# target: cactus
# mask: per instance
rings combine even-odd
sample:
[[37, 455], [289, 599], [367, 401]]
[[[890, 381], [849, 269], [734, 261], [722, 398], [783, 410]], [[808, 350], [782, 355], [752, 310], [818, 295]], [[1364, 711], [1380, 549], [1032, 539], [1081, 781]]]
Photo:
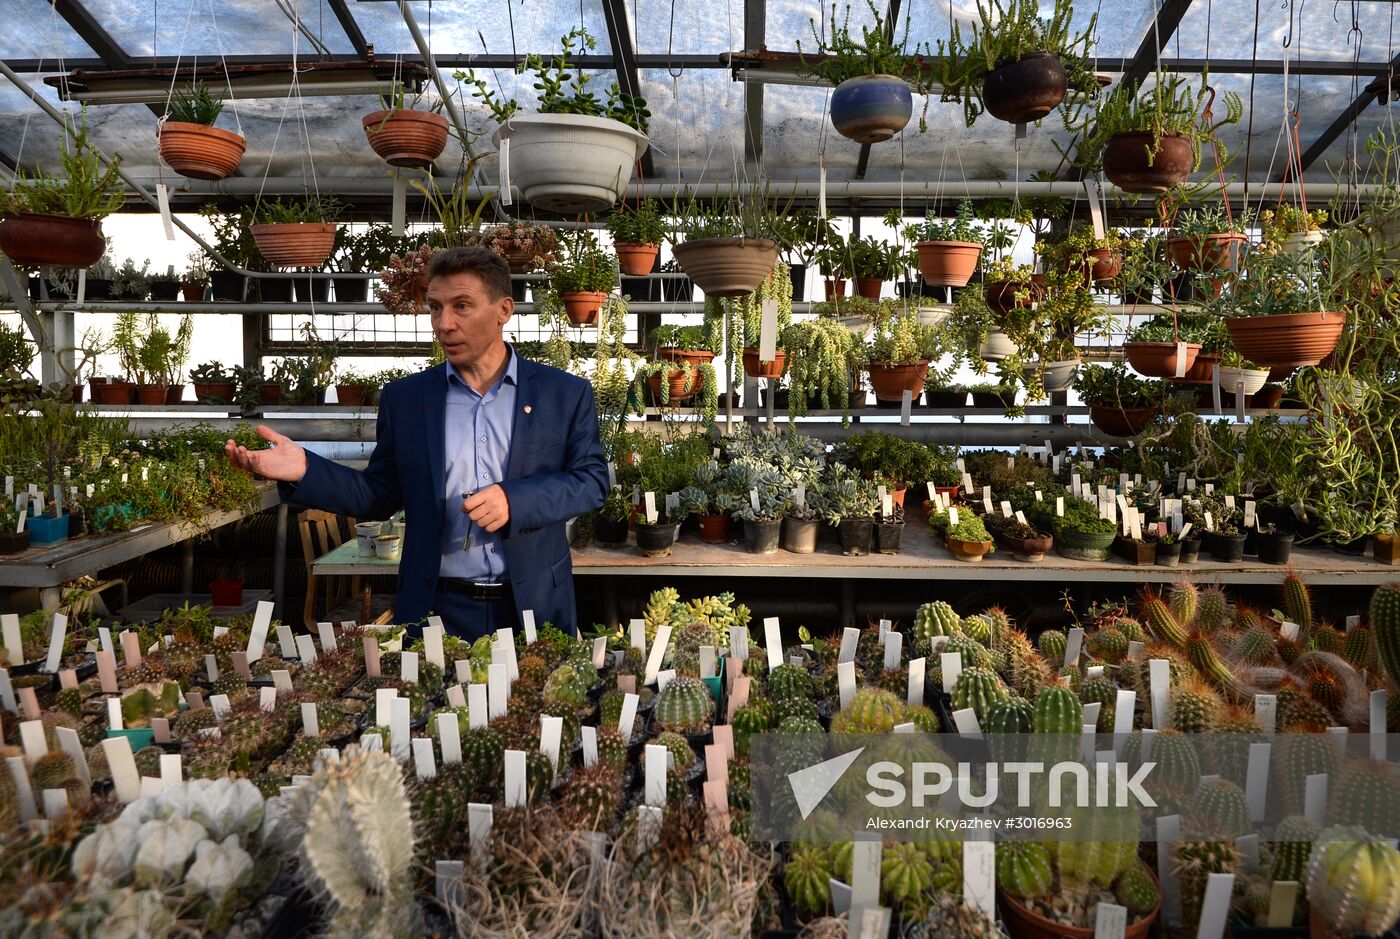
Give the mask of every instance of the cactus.
[[232, 671], [225, 671], [211, 686], [210, 695], [223, 694], [227, 696], [231, 703], [248, 694], [248, 684], [246, 679]]
[[[1232, 618], [1230, 605], [1227, 597], [1219, 587], [1212, 587], [1200, 592], [1194, 627], [1201, 633], [1212, 634], [1228, 626]], [[1185, 624], [1186, 620], [1179, 620]]]
[[907, 904], [917, 907], [918, 903], [929, 894], [933, 886], [934, 866], [928, 855], [918, 844], [911, 842], [895, 842], [885, 847], [881, 860], [881, 894], [883, 902], [892, 906], [903, 907]]
[[769, 674], [766, 681], [766, 694], [775, 701], [795, 698], [811, 699], [815, 693], [815, 687], [811, 676], [804, 667], [790, 664], [782, 664], [773, 669]]
[[1192, 664], [1205, 679], [1223, 690], [1233, 691], [1236, 686], [1234, 675], [1220, 658], [1208, 637], [1198, 633], [1189, 638], [1186, 645], [1188, 656]]
[[1104, 708], [1111, 708], [1116, 701], [1117, 688], [1112, 681], [1106, 678], [1098, 677], [1085, 680], [1081, 685], [1078, 691], [1078, 695], [1083, 704], [1098, 703]]
[[962, 620], [951, 606], [942, 600], [921, 605], [916, 612], [913, 629], [915, 638], [926, 640], [936, 636], [953, 636], [960, 633]]
[[1400, 853], [1386, 841], [1357, 828], [1335, 827], [1322, 832], [1313, 848], [1308, 865], [1307, 892], [1315, 916], [1319, 914], [1335, 934], [1345, 935], [1357, 933], [1372, 936], [1388, 932], [1400, 917]]
[[1095, 658], [1110, 664], [1119, 664], [1127, 657], [1129, 639], [1117, 627], [1108, 627], [1097, 631], [1089, 637], [1087, 644], [1087, 652]]
[[1342, 685], [1335, 674], [1325, 668], [1320, 667], [1311, 671], [1306, 677], [1308, 695], [1319, 704], [1330, 712], [1335, 714], [1343, 702], [1344, 692]]
[[517, 680], [520, 685], [538, 688], [542, 687], [552, 671], [548, 663], [538, 655], [532, 654], [521, 655], [517, 664], [517, 669], [519, 676]]
[[992, 624], [983, 614], [975, 614], [965, 618], [961, 622], [961, 632], [980, 643], [985, 647], [991, 648], [992, 642]]
[[1308, 859], [1314, 842], [1319, 834], [1319, 827], [1302, 815], [1293, 815], [1282, 820], [1275, 831], [1273, 850], [1272, 880], [1305, 883]]
[[1140, 863], [1131, 865], [1120, 877], [1114, 889], [1115, 899], [1132, 913], [1140, 916], [1148, 913], [1158, 904], [1159, 894], [1157, 884]]
[[[1117, 879], [1136, 862], [1137, 846], [1137, 819], [1132, 811], [1078, 806], [1065, 810], [1072, 819], [1075, 840], [1053, 842], [1050, 849], [1055, 855], [1062, 882], [1084, 886], [1093, 885], [1102, 889], [1110, 888]], [[1085, 837], [1091, 833], [1100, 837], [1090, 840]]]
[[1292, 814], [1300, 814], [1304, 811], [1305, 779], [1310, 775], [1335, 773], [1337, 759], [1336, 748], [1328, 734], [1315, 733], [1286, 733], [1277, 738], [1270, 766], [1272, 779], [1270, 791], [1277, 794], [1282, 811]]
[[1371, 630], [1364, 626], [1356, 626], [1345, 634], [1341, 656], [1358, 671], [1374, 671], [1376, 667], [1376, 655]]
[[1022, 900], [1043, 896], [1050, 892], [1053, 878], [1050, 854], [1045, 845], [1037, 842], [1006, 841], [996, 844], [997, 882], [1012, 896]]
[[578, 672], [571, 665], [561, 665], [550, 673], [543, 686], [542, 697], [545, 702], [562, 704], [576, 711], [585, 707], [588, 701], [587, 697], [589, 686]]
[[1334, 628], [1326, 624], [1318, 624], [1307, 635], [1306, 648], [1311, 651], [1319, 651], [1334, 654], [1341, 654], [1345, 641], [1343, 635]]
[[1266, 665], [1276, 661], [1278, 655], [1273, 634], [1261, 627], [1249, 627], [1237, 640], [1233, 649], [1233, 655], [1243, 663], [1249, 665]]
[[1142, 623], [1135, 617], [1119, 616], [1112, 625], [1130, 641], [1142, 641], [1144, 636], [1144, 629]]
[[791, 856], [784, 869], [784, 881], [789, 899], [797, 911], [808, 914], [820, 914], [826, 910], [830, 895], [829, 879], [834, 876], [829, 852], [825, 846], [816, 844], [801, 844], [793, 847]]
[[1378, 587], [1371, 598], [1368, 619], [1380, 660], [1393, 686], [1400, 686], [1400, 583]]
[[1141, 604], [1141, 613], [1154, 638], [1182, 650], [1186, 647], [1187, 635], [1182, 625], [1168, 605], [1160, 596], [1149, 590], [1145, 592]]
[[847, 708], [840, 711], [832, 720], [831, 732], [835, 734], [849, 733], [878, 734], [891, 732], [896, 724], [904, 722], [906, 706], [902, 699], [889, 692], [873, 688], [862, 688], [855, 693]]
[[627, 743], [615, 727], [598, 727], [597, 732], [597, 743], [598, 765], [606, 767], [615, 773], [620, 773], [625, 769], [628, 758], [628, 748]]
[[134, 759], [139, 776], [159, 778], [161, 774], [160, 759], [165, 752], [159, 747], [153, 745], [142, 748], [134, 753]]
[[1081, 734], [1083, 726], [1083, 706], [1076, 694], [1070, 688], [1060, 685], [1053, 685], [1043, 689], [1035, 700], [1032, 728], [1035, 733], [1068, 734]]
[[1392, 764], [1369, 760], [1348, 762], [1340, 773], [1336, 785], [1331, 788], [1328, 818], [1333, 824], [1358, 826], [1368, 832], [1390, 837], [1400, 833], [1400, 778], [1395, 777]]
[[462, 739], [462, 751], [463, 763], [467, 765], [478, 785], [493, 788], [502, 776], [504, 753], [504, 746], [498, 733], [490, 727], [481, 727], [470, 730]]
[[986, 731], [992, 733], [1006, 733], [1019, 734], [1031, 732], [1035, 711], [1034, 707], [1025, 698], [1008, 696], [992, 704], [982, 725]]
[[60, 789], [75, 778], [76, 771], [72, 758], [65, 752], [58, 750], [51, 750], [36, 761], [30, 769], [30, 774], [36, 796], [46, 789]]
[[1195, 624], [1200, 604], [1200, 592], [1192, 581], [1180, 580], [1169, 584], [1166, 593], [1166, 602], [1177, 623], [1187, 626]]
[[55, 708], [76, 718], [82, 717], [82, 699], [81, 692], [77, 687], [61, 689], [55, 697]]
[[1202, 773], [1199, 758], [1195, 746], [1187, 736], [1175, 729], [1163, 729], [1154, 736], [1150, 752], [1150, 760], [1158, 764], [1152, 774], [1149, 784], [1165, 787], [1187, 794], [1194, 793], [1200, 786]]
[[553, 787], [555, 770], [548, 755], [537, 749], [526, 750], [526, 780], [527, 802], [531, 805], [538, 805], [548, 800]]
[[1313, 627], [1313, 608], [1309, 589], [1301, 577], [1289, 569], [1284, 578], [1282, 584], [1282, 606], [1286, 619], [1299, 625], [1302, 637], [1307, 637]]
[[815, 721], [819, 720], [819, 713], [815, 703], [809, 699], [796, 697], [776, 701], [773, 706], [773, 715], [769, 725], [780, 725], [790, 718], [796, 717]]
[[1182, 841], [1175, 846], [1176, 872], [1179, 880], [1183, 912], [1183, 924], [1188, 935], [1193, 935], [1198, 928], [1208, 876], [1213, 873], [1236, 873], [1239, 861], [1237, 850], [1232, 842], [1198, 841]]
[[960, 710], [971, 706], [980, 724], [985, 719], [992, 704], [1009, 696], [997, 675], [989, 669], [975, 667], [965, 670], [960, 676], [952, 694], [954, 707]]
[[1319, 732], [1335, 724], [1335, 717], [1327, 708], [1292, 682], [1281, 686], [1277, 691], [1278, 706], [1277, 713], [1277, 723], [1280, 729], [1286, 730], [1307, 727]]
[[1039, 651], [1051, 665], [1057, 668], [1063, 663], [1067, 645], [1067, 636], [1059, 630], [1051, 629], [1041, 633], [1037, 640], [1037, 646]]
[[1213, 716], [1224, 706], [1220, 696], [1206, 683], [1198, 679], [1190, 678], [1173, 687], [1171, 695], [1171, 726], [1184, 733], [1205, 733], [1209, 729]]
[[709, 730], [715, 711], [715, 703], [706, 686], [701, 680], [682, 676], [672, 680], [658, 696], [653, 714], [653, 720], [658, 730], [690, 734], [704, 733]]
[[733, 729], [734, 744], [736, 755], [743, 757], [748, 755], [749, 737], [766, 731], [769, 725], [767, 716], [762, 709], [754, 708], [747, 704], [736, 709], [730, 722]]
[[992, 666], [992, 655], [987, 649], [973, 638], [960, 634], [949, 638], [940, 651], [944, 653], [958, 653], [964, 670], [975, 667], [989, 668]]
[[914, 705], [906, 707], [906, 721], [914, 724], [917, 732], [931, 734], [941, 732], [937, 716], [932, 709], [924, 705]]
[[1204, 834], [1232, 839], [1237, 838], [1253, 830], [1248, 807], [1243, 790], [1233, 782], [1225, 779], [1214, 779], [1201, 784], [1195, 794], [1196, 816]]
[[655, 745], [664, 746], [673, 759], [673, 767], [684, 774], [696, 760], [696, 755], [683, 735], [668, 732], [661, 734], [649, 742]]
[[606, 831], [611, 827], [620, 806], [622, 793], [617, 773], [602, 764], [576, 770], [566, 787], [562, 797], [563, 810], [573, 825], [580, 826], [585, 830]]
[[335, 937], [369, 935], [404, 937], [419, 933], [419, 907], [413, 900], [413, 822], [400, 770], [392, 756], [351, 747], [338, 760], [324, 767], [299, 790], [292, 811], [305, 830], [301, 847], [303, 871], [307, 881], [327, 900], [332, 911], [326, 935]]

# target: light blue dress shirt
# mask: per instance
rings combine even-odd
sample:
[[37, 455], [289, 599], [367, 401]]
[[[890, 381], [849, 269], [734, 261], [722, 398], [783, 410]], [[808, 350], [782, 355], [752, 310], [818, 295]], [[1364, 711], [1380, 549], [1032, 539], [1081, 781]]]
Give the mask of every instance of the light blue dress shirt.
[[451, 363], [444, 363], [448, 386], [445, 414], [446, 503], [443, 530], [441, 576], [480, 582], [501, 581], [507, 573], [500, 534], [486, 532], [461, 511], [462, 493], [478, 491], [505, 480], [511, 444], [516, 393], [517, 357], [508, 344], [509, 361], [503, 377], [483, 395], [476, 392], [457, 374]]

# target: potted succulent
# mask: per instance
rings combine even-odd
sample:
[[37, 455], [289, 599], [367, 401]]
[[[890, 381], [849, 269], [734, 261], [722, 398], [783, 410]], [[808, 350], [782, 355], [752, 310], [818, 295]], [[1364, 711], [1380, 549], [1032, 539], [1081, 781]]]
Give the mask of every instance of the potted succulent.
[[674, 408], [700, 396], [699, 406], [705, 421], [713, 420], [717, 410], [717, 382], [713, 366], [709, 362], [697, 364], [664, 360], [644, 363], [638, 366], [634, 379], [640, 388], [649, 389], [652, 402], [658, 408]]
[[1233, 395], [1241, 394], [1247, 398], [1256, 394], [1267, 382], [1270, 372], [1268, 368], [1261, 368], [1246, 359], [1235, 350], [1229, 349], [1221, 353], [1219, 372], [1219, 383], [1223, 394]]
[[672, 518], [671, 513], [658, 493], [647, 492], [653, 496], [655, 506], [655, 521], [650, 521], [643, 509], [637, 517], [635, 534], [637, 549], [642, 556], [653, 558], [670, 556], [677, 537], [681, 518]]
[[184, 302], [199, 302], [203, 300], [210, 285], [210, 271], [206, 260], [201, 252], [197, 251], [191, 253], [188, 259], [189, 263], [180, 278], [181, 292]]
[[1200, 90], [1193, 90], [1188, 79], [1159, 72], [1144, 91], [1134, 83], [1121, 82], [1100, 96], [1098, 108], [1078, 129], [1083, 135], [1075, 153], [1076, 163], [1090, 171], [1101, 167], [1109, 181], [1128, 193], [1159, 195], [1183, 183], [1200, 167], [1202, 144], [1217, 141], [1219, 128], [1239, 121], [1244, 110], [1240, 97], [1230, 91], [1223, 96], [1226, 116], [1206, 126], [1199, 120], [1204, 100], [1214, 94], [1202, 78]]
[[857, 239], [852, 236], [847, 249], [851, 274], [855, 281], [858, 295], [869, 300], [879, 300], [884, 281], [895, 279], [902, 267], [900, 246], [872, 237]]
[[1073, 386], [1089, 407], [1093, 423], [1105, 433], [1113, 436], [1130, 437], [1140, 433], [1158, 414], [1161, 391], [1160, 385], [1133, 376], [1121, 364], [1112, 366], [1088, 365], [1081, 367]]
[[805, 416], [810, 408], [829, 410], [838, 408], [846, 415], [860, 389], [853, 379], [864, 363], [864, 347], [847, 327], [833, 320], [820, 317], [791, 324], [785, 332], [782, 344], [788, 355], [787, 374], [790, 389], [789, 412], [791, 416]]
[[1276, 208], [1263, 210], [1258, 215], [1264, 244], [1291, 256], [1296, 257], [1315, 249], [1327, 239], [1322, 227], [1328, 220], [1328, 213], [1326, 209], [1307, 210], [1305, 206], [1301, 207], [1281, 203]]
[[403, 82], [394, 80], [380, 97], [381, 109], [362, 116], [362, 125], [368, 141], [375, 152], [391, 166], [431, 169], [433, 162], [445, 148], [449, 131], [449, 121], [441, 114], [442, 102], [437, 101], [431, 109], [417, 108], [424, 94], [420, 92], [410, 97]]
[[1042, 18], [1042, 6], [1035, 0], [992, 0], [977, 5], [977, 21], [971, 24], [971, 40], [964, 40], [962, 25], [956, 21], [948, 43], [939, 42], [935, 59], [941, 66], [939, 80], [945, 101], [961, 101], [969, 128], [984, 110], [1000, 120], [1016, 125], [1038, 121], [1060, 106], [1070, 86], [1084, 90], [1097, 86], [1089, 60], [1097, 15], [1090, 16], [1083, 31], [1076, 35], [1071, 26], [1074, 15], [1072, 0], [1056, 0], [1048, 18]]
[[972, 202], [967, 198], [960, 201], [956, 217], [952, 219], [940, 219], [930, 212], [922, 223], [907, 226], [904, 231], [905, 240], [915, 243], [919, 268], [925, 282], [932, 285], [965, 287], [977, 270], [985, 236], [985, 227], [975, 221]]
[[601, 507], [595, 512], [593, 528], [593, 540], [600, 545], [607, 547], [618, 547], [626, 544], [629, 531], [629, 523], [633, 515], [633, 506], [626, 498], [619, 487], [614, 487], [609, 493]]
[[833, 473], [823, 481], [818, 506], [827, 522], [837, 527], [842, 553], [848, 556], [861, 556], [869, 554], [873, 547], [875, 516], [880, 508], [877, 486], [873, 480], [868, 480], [850, 473]]
[[[212, 230], [211, 244], [219, 255], [230, 263], [246, 270], [266, 270], [266, 264], [252, 235], [253, 207], [246, 206], [234, 213], [221, 213], [214, 205], [205, 205], [199, 213], [210, 225]], [[244, 274], [213, 265], [223, 265], [220, 259], [210, 255], [207, 259], [212, 301], [242, 302], [245, 298], [247, 280]]]
[[874, 531], [874, 545], [877, 553], [886, 554], [898, 554], [905, 525], [904, 515], [905, 511], [903, 504], [892, 504], [890, 513], [886, 515], [881, 511], [876, 513]]
[[786, 551], [799, 554], [811, 554], [815, 552], [817, 542], [819, 519], [815, 508], [807, 501], [800, 506], [793, 504], [788, 507], [783, 517], [781, 531], [781, 546]]
[[849, 25], [850, 9], [847, 5], [845, 18], [838, 21], [834, 2], [829, 37], [812, 22], [811, 26], [816, 48], [815, 59], [802, 55], [801, 40], [797, 43], [799, 54], [798, 74], [818, 77], [834, 87], [830, 100], [830, 119], [833, 126], [842, 136], [862, 144], [872, 144], [889, 140], [906, 126], [912, 114], [912, 90], [904, 76], [909, 69], [905, 49], [909, 34], [909, 17], [906, 13], [903, 40], [895, 40], [893, 24], [886, 28], [886, 18], [871, 0], [865, 0], [871, 12], [870, 24], [860, 27], [860, 38], [854, 37]]
[[335, 386], [338, 405], [355, 407], [372, 406], [375, 402], [376, 394], [381, 386], [376, 375], [364, 375], [352, 369], [345, 369], [336, 376]]
[[1202, 532], [1203, 547], [1217, 560], [1227, 562], [1237, 562], [1243, 559], [1246, 535], [1240, 529], [1243, 512], [1237, 507], [1230, 507], [1218, 492], [1210, 495], [1203, 495], [1185, 502], [1184, 513], [1196, 529]]
[[700, 326], [661, 325], [652, 330], [650, 340], [656, 351], [657, 359], [681, 363], [700, 364], [711, 362], [716, 354], [712, 349], [712, 340], [707, 337], [705, 328]]
[[207, 83], [198, 82], [173, 93], [164, 117], [156, 124], [160, 159], [180, 175], [203, 180], [220, 180], [236, 172], [246, 149], [246, 140], [241, 134], [213, 126], [223, 109], [223, 99], [213, 94]]
[[1038, 278], [1029, 265], [1018, 265], [1009, 257], [1003, 257], [986, 266], [984, 300], [993, 311], [1004, 316], [1015, 310], [1032, 307], [1043, 295], [1043, 277]]
[[513, 220], [506, 223], [491, 226], [481, 233], [479, 244], [496, 252], [506, 259], [513, 274], [521, 274], [550, 269], [557, 259], [560, 248], [559, 236], [555, 229], [546, 225], [524, 221]]
[[631, 276], [644, 276], [651, 273], [658, 257], [661, 243], [666, 236], [666, 225], [657, 203], [652, 198], [641, 198], [631, 207], [625, 201], [607, 218], [607, 227], [612, 237], [620, 268], [624, 274]]
[[131, 302], [144, 301], [150, 294], [150, 281], [149, 258], [138, 268], [130, 257], [114, 273], [112, 284], [112, 296], [117, 300]]
[[1174, 568], [1178, 566], [1181, 559], [1182, 544], [1175, 534], [1171, 533], [1166, 523], [1158, 523], [1159, 527], [1155, 535], [1154, 562], [1156, 566]]
[[979, 383], [973, 385], [968, 388], [974, 407], [983, 408], [1009, 408], [1014, 407], [1016, 394], [1015, 387], [1009, 384]]
[[1230, 215], [1226, 206], [1222, 205], [1180, 212], [1174, 220], [1172, 235], [1166, 240], [1166, 247], [1169, 255], [1179, 269], [1201, 273], [1218, 273], [1239, 268], [1249, 241], [1246, 231], [1252, 220], [1252, 212], [1245, 211], [1237, 218]]
[[1288, 564], [1295, 535], [1291, 532], [1282, 531], [1273, 523], [1259, 524], [1252, 533], [1257, 555], [1261, 562], [1278, 565]]
[[[178, 403], [183, 397], [183, 384], [180, 380], [180, 374], [187, 359], [193, 336], [193, 319], [186, 313], [174, 334], [160, 324], [156, 313], [148, 313], [135, 328], [140, 338], [136, 356], [136, 387], [137, 403], [152, 405], [157, 404]], [[119, 314], [119, 322], [127, 313]]]
[[850, 260], [846, 242], [834, 233], [829, 233], [815, 246], [814, 257], [819, 273], [823, 279], [823, 291], [826, 302], [840, 301], [846, 294], [846, 281], [850, 276]]
[[734, 495], [737, 505], [731, 512], [733, 520], [743, 523], [746, 542], [750, 551], [757, 554], [772, 554], [778, 550], [783, 517], [790, 506], [789, 494], [784, 488], [782, 476], [771, 466], [736, 460], [725, 469], [725, 486]]
[[165, 303], [177, 301], [181, 292], [181, 278], [175, 272], [174, 265], [168, 265], [164, 275], [153, 275], [149, 281], [150, 296], [152, 301]]
[[1139, 374], [1150, 377], [1186, 379], [1202, 351], [1203, 343], [1188, 340], [1194, 338], [1184, 326], [1179, 315], [1174, 312], [1149, 318], [1131, 330], [1123, 349], [1128, 364]]
[[1053, 535], [1015, 517], [1008, 517], [990, 514], [983, 518], [984, 526], [992, 533], [999, 544], [1011, 551], [1014, 558], [1023, 562], [1036, 563], [1042, 561], [1054, 545]]
[[[683, 269], [703, 292], [712, 297], [741, 297], [752, 293], [770, 277], [777, 262], [781, 244], [778, 238], [785, 230], [778, 213], [768, 208], [763, 192], [735, 193], [704, 207], [693, 197], [685, 204], [678, 204], [671, 213], [677, 220], [677, 233], [673, 235], [673, 253]], [[786, 299], [791, 303], [791, 285], [788, 281]]]
[[19, 513], [9, 499], [0, 499], [0, 556], [12, 555], [25, 551], [30, 545], [30, 531], [27, 525], [21, 530], [19, 526]]
[[344, 208], [338, 200], [317, 195], [308, 195], [301, 199], [277, 199], [260, 201], [253, 209], [253, 221], [249, 229], [260, 253], [269, 263], [286, 268], [308, 268], [321, 269], [334, 247], [337, 227], [335, 221]]
[[960, 409], [966, 406], [968, 401], [968, 392], [965, 386], [947, 381], [945, 376], [936, 375], [931, 372], [924, 388], [924, 399], [927, 407], [937, 409]]
[[867, 368], [877, 404], [889, 407], [900, 407], [905, 390], [915, 397], [921, 391], [928, 373], [930, 361], [940, 354], [936, 330], [920, 321], [915, 308], [900, 306], [895, 300], [882, 304], [866, 346]]
[[1076, 275], [1083, 271], [1083, 282], [1096, 283], [1112, 280], [1121, 272], [1124, 262], [1123, 250], [1126, 240], [1123, 233], [1109, 228], [1102, 237], [1097, 236], [1090, 224], [1073, 225], [1063, 237], [1042, 239], [1036, 242], [1036, 251], [1042, 257], [1047, 268], [1053, 263], [1065, 270], [1071, 277], [1069, 283], [1080, 281]]
[[1094, 506], [1080, 498], [1068, 497], [1064, 499], [1064, 514], [1053, 518], [1054, 547], [1063, 556], [1079, 560], [1101, 561], [1108, 558], [1115, 540], [1117, 527], [1113, 522], [1100, 516]]
[[[786, 336], [792, 313], [791, 288], [788, 265], [778, 261], [751, 292], [739, 297], [722, 299], [707, 296], [704, 317], [707, 334], [716, 338], [723, 333], [727, 307], [729, 332], [724, 345], [731, 351], [729, 360], [732, 368], [734, 351], [739, 351], [744, 373], [750, 377], [774, 380], [781, 378], [786, 369], [787, 355], [781, 343]], [[775, 351], [772, 359], [763, 359], [761, 353], [763, 306], [768, 299], [777, 303], [777, 316], [775, 326]]]
[[1348, 318], [1344, 311], [1329, 311], [1321, 275], [1308, 255], [1296, 258], [1284, 253], [1252, 252], [1246, 260], [1244, 275], [1237, 279], [1233, 290], [1225, 291], [1204, 305], [1205, 312], [1223, 317], [1233, 348], [1245, 359], [1262, 367], [1284, 370], [1318, 365], [1334, 352]]
[[581, 229], [563, 243], [561, 256], [550, 271], [550, 287], [558, 295], [570, 322], [576, 326], [596, 325], [603, 302], [615, 287], [617, 282], [617, 269], [613, 258], [601, 248], [595, 236], [586, 229]]
[[698, 518], [701, 539], [707, 543], [718, 544], [728, 542], [730, 535], [731, 512], [739, 505], [739, 499], [727, 488], [725, 475], [715, 462], [698, 465], [693, 472], [693, 483], [681, 490], [679, 495], [683, 513]]
[[228, 404], [234, 402], [237, 378], [234, 369], [226, 369], [218, 360], [201, 364], [191, 369], [190, 378], [193, 383], [196, 397], [200, 404]]
[[[365, 274], [378, 272], [390, 266], [397, 251], [411, 250], [413, 246], [410, 238], [394, 236], [388, 223], [371, 223], [362, 232], [354, 233], [349, 226], [337, 229], [335, 249], [330, 259], [331, 270], [344, 274]], [[368, 298], [369, 279], [365, 277], [334, 276], [329, 280], [334, 287], [336, 302], [341, 303], [364, 303]]]
[[646, 131], [649, 116], [644, 99], [629, 95], [614, 82], [603, 99], [588, 88], [589, 76], [583, 67], [570, 61], [571, 56], [593, 52], [597, 41], [581, 26], [562, 38], [562, 53], [546, 60], [539, 56], [529, 56], [516, 70], [535, 72], [534, 88], [539, 92], [537, 113], [523, 113], [517, 100], [501, 100], [475, 72], [456, 72], [456, 78], [474, 87], [473, 93], [500, 123], [491, 140], [498, 145], [510, 139], [510, 178], [528, 202], [544, 210], [570, 216], [603, 211], [614, 205], [630, 183], [634, 166], [648, 147]]
[[949, 550], [956, 560], [973, 563], [980, 562], [985, 555], [995, 553], [995, 544], [982, 519], [969, 510], [959, 513], [958, 522], [948, 525], [943, 531], [943, 536]]
[[101, 259], [107, 247], [100, 220], [120, 209], [125, 201], [125, 187], [119, 175], [120, 159], [114, 159], [105, 166], [89, 139], [85, 111], [82, 120], [60, 143], [61, 174], [50, 175], [42, 171], [33, 176], [22, 168], [16, 172], [14, 184], [0, 196], [0, 248], [15, 265], [37, 267], [85, 268]]

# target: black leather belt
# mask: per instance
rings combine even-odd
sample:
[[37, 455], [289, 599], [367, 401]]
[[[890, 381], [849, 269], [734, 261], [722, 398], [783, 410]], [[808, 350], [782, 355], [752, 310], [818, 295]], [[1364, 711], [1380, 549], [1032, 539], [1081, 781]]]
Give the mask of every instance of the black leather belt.
[[441, 577], [438, 581], [438, 588], [446, 592], [479, 600], [498, 600], [507, 598], [512, 591], [509, 582], [474, 582], [458, 578]]

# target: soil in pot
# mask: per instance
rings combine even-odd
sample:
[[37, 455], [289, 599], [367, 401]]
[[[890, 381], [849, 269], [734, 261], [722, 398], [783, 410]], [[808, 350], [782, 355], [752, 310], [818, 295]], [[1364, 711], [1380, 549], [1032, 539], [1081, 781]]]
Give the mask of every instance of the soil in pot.
[[1000, 120], [1013, 124], [1032, 123], [1043, 118], [1061, 104], [1067, 90], [1067, 73], [1058, 55], [1050, 52], [1034, 52], [1014, 62], [1003, 64], [987, 74], [983, 81], [982, 98], [987, 111]]
[[1255, 531], [1254, 537], [1258, 558], [1263, 563], [1276, 564], [1280, 565], [1288, 563], [1294, 539], [1294, 534], [1283, 532], [1265, 533]]
[[789, 518], [782, 519], [781, 547], [787, 552], [802, 554], [811, 554], [815, 552], [818, 530], [818, 522], [817, 518], [805, 519]]
[[838, 530], [842, 553], [848, 556], [864, 556], [870, 553], [873, 545], [874, 529], [874, 518], [842, 518], [838, 525]]
[[875, 548], [878, 553], [885, 554], [899, 554], [902, 537], [905, 526], [903, 522], [880, 522], [875, 525]]
[[751, 553], [760, 554], [774, 554], [778, 549], [782, 524], [781, 518], [770, 520], [744, 520], [745, 541]]
[[639, 552], [645, 557], [664, 557], [670, 555], [677, 535], [677, 525], [673, 523], [661, 523], [655, 524], [639, 521], [636, 527], [636, 541]]

